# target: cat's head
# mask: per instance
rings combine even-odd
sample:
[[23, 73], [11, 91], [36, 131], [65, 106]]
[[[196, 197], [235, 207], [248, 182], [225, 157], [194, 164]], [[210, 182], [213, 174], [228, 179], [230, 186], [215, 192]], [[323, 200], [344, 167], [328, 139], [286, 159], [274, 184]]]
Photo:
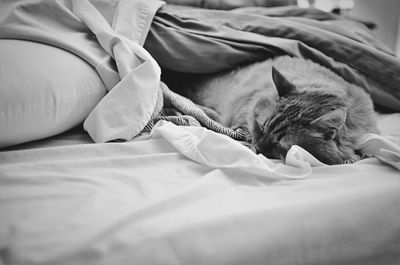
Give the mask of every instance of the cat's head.
[[286, 79], [280, 72], [273, 68], [272, 72], [274, 82], [279, 94], [279, 99], [275, 109], [271, 116], [266, 116], [264, 112], [265, 108], [264, 103], [261, 99], [255, 107], [253, 130], [253, 144], [257, 150], [259, 152], [270, 158], [284, 159], [288, 150], [293, 145], [297, 145], [302, 147], [322, 162], [329, 164], [339, 164], [352, 158], [354, 151], [342, 142], [343, 127], [346, 120], [346, 108], [342, 100], [337, 96], [319, 92], [295, 92], [295, 86]]

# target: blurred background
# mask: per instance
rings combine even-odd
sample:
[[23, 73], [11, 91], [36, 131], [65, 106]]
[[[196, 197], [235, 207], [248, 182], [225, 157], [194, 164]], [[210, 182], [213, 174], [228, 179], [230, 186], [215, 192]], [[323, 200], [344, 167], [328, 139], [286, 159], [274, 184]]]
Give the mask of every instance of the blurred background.
[[269, 6], [267, 7], [290, 5], [297, 5], [303, 7], [308, 7], [312, 6], [321, 9], [325, 11], [338, 13], [366, 22], [372, 22], [376, 26], [373, 30], [374, 34], [400, 57], [400, 0], [164, 0], [168, 3], [194, 6], [215, 9], [229, 9], [246, 6]]
[[377, 25], [373, 31], [377, 37], [389, 47], [396, 52], [397, 56], [400, 56], [400, 0], [321, 0], [297, 0], [297, 5], [305, 7], [314, 6], [323, 10], [331, 12], [333, 11], [341, 13], [345, 15], [373, 22]]

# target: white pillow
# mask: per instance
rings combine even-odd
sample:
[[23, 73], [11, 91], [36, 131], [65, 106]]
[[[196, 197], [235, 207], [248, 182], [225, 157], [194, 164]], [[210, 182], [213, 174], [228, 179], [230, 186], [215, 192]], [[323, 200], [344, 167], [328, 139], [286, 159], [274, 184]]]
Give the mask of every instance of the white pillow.
[[94, 68], [82, 59], [67, 51], [51, 46], [34, 42], [18, 40], [0, 39], [0, 148], [47, 137], [63, 132], [81, 123], [106, 93], [106, 88]]

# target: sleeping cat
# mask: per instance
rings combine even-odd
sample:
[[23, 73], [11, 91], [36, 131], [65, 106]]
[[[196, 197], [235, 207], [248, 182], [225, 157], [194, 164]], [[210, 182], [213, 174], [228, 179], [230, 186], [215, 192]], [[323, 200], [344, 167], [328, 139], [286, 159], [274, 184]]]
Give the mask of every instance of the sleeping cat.
[[356, 140], [364, 134], [369, 132], [378, 133], [372, 101], [367, 93], [361, 88], [347, 82], [331, 71], [311, 61], [287, 56], [282, 56], [235, 69], [235, 70], [185, 80], [185, 84], [174, 88], [174, 84], [167, 84], [173, 89], [191, 99], [196, 103], [207, 107], [217, 112], [220, 124], [235, 129], [240, 128], [248, 134], [249, 140], [258, 151], [269, 158], [284, 158], [292, 145], [299, 145], [325, 164], [336, 164], [353, 162], [359, 159], [354, 148]]

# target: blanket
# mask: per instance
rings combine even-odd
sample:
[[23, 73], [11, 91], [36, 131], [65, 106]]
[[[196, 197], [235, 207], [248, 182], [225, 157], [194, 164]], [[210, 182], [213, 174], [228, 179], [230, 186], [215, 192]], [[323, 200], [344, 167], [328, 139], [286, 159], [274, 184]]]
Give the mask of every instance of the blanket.
[[192, 73], [210, 73], [232, 68], [236, 66], [282, 55], [287, 55], [309, 59], [328, 68], [349, 82], [359, 85], [369, 91], [375, 103], [396, 110], [400, 110], [400, 90], [398, 85], [400, 81], [400, 61], [385, 45], [378, 41], [364, 24], [314, 9], [302, 9], [297, 7], [273, 8], [244, 8], [231, 11], [209, 10], [167, 5], [157, 11], [144, 45], [145, 49], [155, 58], [162, 68], [176, 71]]
[[157, 102], [154, 114], [142, 132], [149, 132], [153, 129], [154, 124], [161, 120], [169, 121], [177, 125], [188, 126], [203, 126], [214, 131], [228, 136], [236, 140], [240, 140], [246, 145], [251, 148], [249, 141], [250, 140], [245, 132], [240, 129], [235, 130], [223, 126], [216, 121], [216, 115], [214, 111], [203, 106], [197, 105], [189, 99], [182, 96], [170, 90], [165, 84], [161, 82], [162, 93], [159, 93], [159, 98]]

